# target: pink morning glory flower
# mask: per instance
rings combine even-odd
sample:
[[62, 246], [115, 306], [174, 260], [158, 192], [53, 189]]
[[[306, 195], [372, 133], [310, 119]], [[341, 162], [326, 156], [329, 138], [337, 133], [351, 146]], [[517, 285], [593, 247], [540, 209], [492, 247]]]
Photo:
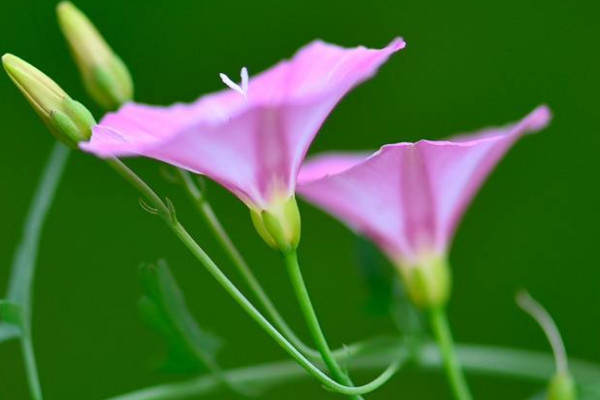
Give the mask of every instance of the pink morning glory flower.
[[386, 145], [374, 154], [328, 154], [319, 156], [307, 161], [300, 172], [297, 190], [304, 198], [330, 213], [375, 242], [402, 269], [425, 263], [431, 259], [445, 259], [455, 230], [466, 208], [490, 172], [512, 145], [524, 134], [545, 128], [551, 117], [549, 109], [542, 105], [518, 122], [501, 128], [488, 129], [472, 134], [445, 141], [422, 140], [415, 143], [401, 143]]
[[168, 107], [151, 106], [131, 103], [124, 106], [117, 112], [109, 114], [95, 127], [90, 141], [79, 144], [82, 149], [102, 157], [125, 156], [143, 156], [153, 158], [207, 176], [221, 184], [240, 198], [250, 209], [258, 212], [272, 208], [293, 196], [298, 172], [307, 150], [327, 116], [344, 95], [356, 85], [374, 75], [376, 71], [392, 54], [405, 46], [404, 40], [397, 38], [383, 49], [345, 48], [319, 41], [313, 42], [299, 50], [295, 56], [250, 79], [243, 68], [239, 85], [222, 73], [221, 78], [229, 88], [222, 91], [204, 96], [191, 104], [178, 104]]

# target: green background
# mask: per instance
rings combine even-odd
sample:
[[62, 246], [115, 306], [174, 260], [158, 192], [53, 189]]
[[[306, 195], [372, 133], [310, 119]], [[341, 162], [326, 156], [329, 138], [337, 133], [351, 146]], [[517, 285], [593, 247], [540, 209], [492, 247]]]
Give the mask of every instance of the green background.
[[[353, 91], [329, 117], [311, 151], [375, 148], [385, 143], [443, 136], [516, 120], [539, 104], [548, 102], [556, 116], [550, 128], [517, 144], [489, 179], [462, 221], [451, 254], [454, 276], [454, 291], [449, 312], [457, 340], [547, 350], [542, 332], [513, 304], [515, 290], [526, 287], [552, 312], [564, 335], [570, 356], [600, 361], [600, 282], [598, 189], [599, 146], [598, 79], [599, 3], [592, 1], [544, 0], [466, 1], [439, 2], [410, 0], [396, 1], [154, 1], [82, 0], [78, 2], [133, 71], [138, 101], [162, 104], [192, 100], [201, 94], [223, 88], [218, 72], [235, 76], [243, 64], [253, 73], [263, 70], [316, 37], [344, 45], [382, 46], [399, 34], [409, 45], [384, 66], [376, 78]], [[98, 399], [161, 382], [185, 377], [156, 371], [164, 349], [161, 341], [137, 315], [139, 263], [166, 257], [181, 282], [191, 306], [202, 323], [227, 341], [220, 359], [226, 368], [285, 358], [283, 352], [233, 303], [158, 220], [140, 210], [135, 192], [93, 156], [77, 153], [71, 159], [44, 232], [35, 291], [34, 338], [43, 388], [47, 399]], [[367, 288], [358, 268], [356, 237], [336, 221], [301, 202], [304, 227], [300, 255], [308, 285], [330, 341], [336, 346], [377, 334], [395, 331], [387, 316], [369, 312]], [[31, 195], [53, 140], [9, 80], [0, 76], [0, 118], [2, 125], [0, 220], [0, 289], [6, 285], [9, 265]], [[17, 54], [49, 74], [72, 96], [90, 105], [55, 21], [53, 1], [0, 2], [0, 51]], [[208, 187], [212, 202], [244, 254], [291, 323], [306, 336], [279, 258], [255, 235], [244, 205], [213, 183]], [[162, 180], [155, 162], [134, 159], [129, 163], [177, 204], [178, 214], [215, 258], [238, 279], [179, 189]], [[441, 374], [406, 372], [369, 399], [449, 399]], [[15, 341], [0, 345], [0, 399], [28, 399], [19, 347]], [[470, 377], [475, 396], [487, 399], [525, 398], [540, 387], [497, 378]], [[272, 390], [264, 399], [335, 398], [310, 380]], [[210, 398], [233, 398], [230, 393]]]

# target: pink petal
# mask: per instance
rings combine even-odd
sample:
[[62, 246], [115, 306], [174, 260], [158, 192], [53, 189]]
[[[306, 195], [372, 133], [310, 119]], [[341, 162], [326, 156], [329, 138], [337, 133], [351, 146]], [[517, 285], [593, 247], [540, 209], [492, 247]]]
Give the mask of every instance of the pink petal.
[[383, 49], [375, 50], [362, 47], [348, 49], [318, 41], [312, 43], [303, 48], [289, 61], [284, 61], [251, 79], [248, 87], [247, 98], [230, 89], [208, 95], [189, 105], [180, 104], [170, 107], [156, 107], [133, 104], [127, 105], [116, 113], [107, 115], [94, 129], [91, 141], [81, 144], [81, 148], [102, 157], [140, 155], [160, 160], [208, 176], [222, 184], [237, 195], [252, 208], [265, 209], [273, 197], [292, 194], [295, 189], [297, 174], [306, 152], [327, 116], [343, 96], [356, 85], [371, 77], [390, 55], [404, 47], [402, 39], [396, 39]]
[[489, 173], [515, 141], [524, 134], [542, 129], [550, 121], [550, 110], [542, 105], [517, 123], [503, 128], [485, 130], [475, 134], [448, 141], [420, 141], [416, 143], [402, 143], [387, 145], [371, 156], [361, 161], [353, 157], [345, 158], [341, 155], [325, 156], [306, 162], [300, 173], [298, 191], [305, 198], [371, 238], [393, 259], [412, 264], [422, 252], [446, 253], [456, 227], [464, 211]]

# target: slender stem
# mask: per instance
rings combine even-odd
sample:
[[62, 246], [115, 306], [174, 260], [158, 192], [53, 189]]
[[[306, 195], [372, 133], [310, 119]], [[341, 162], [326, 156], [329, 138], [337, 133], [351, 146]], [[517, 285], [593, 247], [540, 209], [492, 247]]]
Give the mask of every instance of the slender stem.
[[[488, 346], [457, 345], [456, 349], [466, 370], [472, 373], [510, 377], [536, 382], [545, 383], [554, 374], [554, 362], [551, 354], [530, 351]], [[229, 380], [241, 385], [252, 384], [266, 389], [278, 385], [307, 378], [309, 376], [293, 361], [281, 361], [229, 370], [224, 372]], [[207, 375], [181, 382], [157, 385], [114, 397], [106, 400], [175, 400], [199, 397], [213, 393], [219, 389], [219, 382], [212, 375]], [[349, 367], [354, 371], [380, 368], [403, 354], [408, 355], [406, 348], [401, 341], [394, 346], [384, 346], [379, 351], [362, 355], [350, 360]], [[571, 360], [571, 371], [579, 384], [596, 384], [600, 375], [600, 366], [583, 361]], [[438, 370], [443, 367], [442, 357], [436, 343], [425, 343], [417, 354], [417, 362], [421, 368]]]
[[160, 197], [137, 175], [118, 159], [108, 159], [108, 164], [137, 189], [148, 201], [150, 207], [154, 207], [154, 212], [159, 215], [179, 239], [202, 264], [213, 277], [222, 287], [255, 322], [299, 364], [309, 373], [330, 389], [343, 394], [351, 395], [368, 393], [375, 390], [389, 380], [400, 367], [400, 362], [395, 362], [391, 365], [376, 379], [364, 385], [355, 387], [340, 384], [325, 374], [301, 354], [253, 305], [226, 276], [177, 220], [172, 205], [164, 203]]
[[[346, 385], [353, 385], [349, 376], [342, 370], [334, 356], [328, 344], [319, 322], [304, 281], [298, 261], [297, 252], [295, 250], [284, 253], [286, 264], [292, 285], [299, 303], [302, 312], [316, 346], [320, 353], [324, 362], [329, 369], [333, 377], [338, 381]], [[356, 399], [360, 399], [360, 396], [352, 396]]]
[[194, 182], [189, 172], [179, 169], [177, 169], [186, 192], [193, 202], [223, 249], [227, 254], [254, 294], [274, 324], [292, 344], [300, 350], [303, 354], [312, 359], [320, 360], [320, 354], [301, 340], [283, 318], [270, 298], [265, 291], [262, 286], [233, 242], [213, 210], [205, 195], [200, 191]]
[[23, 233], [19, 242], [11, 267], [11, 273], [6, 297], [9, 301], [18, 305], [22, 314], [21, 326], [17, 327], [4, 323], [0, 323], [0, 342], [20, 335], [20, 340], [29, 388], [33, 399], [38, 400], [43, 399], [40, 381], [35, 359], [33, 343], [31, 333], [31, 325], [33, 290], [37, 257], [42, 230], [45, 220], [54, 198], [70, 154], [70, 150], [60, 143], [56, 143], [53, 148], [44, 168], [42, 176], [38, 184], [24, 224]]
[[[42, 176], [39, 181], [25, 220], [22, 234], [15, 253], [11, 267], [11, 272], [6, 299], [21, 306], [25, 321], [30, 321], [32, 310], [33, 288], [38, 251], [42, 231], [45, 220], [52, 203], [70, 154], [70, 150], [62, 144], [57, 142], [54, 146], [45, 165]], [[18, 330], [6, 324], [0, 323], [0, 342], [18, 335]]]
[[528, 293], [524, 291], [518, 293], [516, 298], [517, 304], [539, 324], [546, 336], [550, 344], [555, 357], [556, 368], [558, 373], [563, 374], [568, 373], [568, 361], [565, 346], [557, 326], [553, 319], [546, 309]]
[[21, 347], [24, 359], [25, 366], [27, 373], [27, 379], [33, 400], [42, 400], [43, 398], [42, 392], [37, 369], [33, 345], [30, 333], [23, 333], [21, 340]]
[[431, 325], [438, 343], [443, 360], [444, 368], [455, 397], [458, 400], [471, 400], [472, 397], [470, 393], [456, 354], [450, 328], [445, 311], [442, 307], [434, 307], [430, 312]]

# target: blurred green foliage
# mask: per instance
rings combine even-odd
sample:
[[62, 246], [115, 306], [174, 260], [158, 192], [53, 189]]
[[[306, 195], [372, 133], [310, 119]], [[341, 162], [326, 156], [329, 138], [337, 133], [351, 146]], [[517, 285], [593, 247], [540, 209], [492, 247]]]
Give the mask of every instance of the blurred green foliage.
[[[598, 183], [600, 137], [597, 107], [600, 86], [598, 44], [600, 3], [589, 1], [544, 0], [488, 2], [472, 0], [426, 2], [415, 0], [389, 1], [156, 1], [81, 0], [75, 3], [91, 18], [133, 72], [138, 101], [162, 104], [192, 100], [203, 93], [223, 88], [217, 73], [235, 74], [243, 64], [255, 73], [290, 55], [302, 45], [317, 37], [344, 45], [382, 46], [398, 34], [406, 39], [409, 46], [383, 67], [376, 78], [352, 92], [328, 119], [310, 152], [337, 149], [372, 149], [389, 142], [440, 137], [517, 119], [540, 103], [547, 102], [556, 114], [550, 129], [525, 139], [509, 153], [475, 200], [458, 231], [451, 257], [455, 285], [449, 313], [458, 341], [499, 344], [546, 350], [543, 334], [512, 304], [515, 289], [526, 287], [550, 310], [562, 331], [570, 355], [600, 361], [600, 326], [598, 248]], [[87, 154], [76, 154], [71, 160], [44, 233], [36, 283], [33, 329], [41, 380], [47, 399], [99, 399], [148, 385], [185, 377], [155, 370], [166, 349], [139, 316], [137, 301], [142, 291], [138, 281], [139, 263], [168, 258], [190, 306], [203, 325], [226, 340], [219, 359], [224, 368], [283, 358], [284, 354], [218, 287], [157, 219], [139, 209], [136, 193], [102, 163]], [[394, 332], [393, 322], [382, 313], [369, 313], [367, 285], [360, 271], [354, 235], [337, 222], [302, 202], [303, 236], [299, 254], [309, 288], [329, 339], [336, 346], [372, 335]], [[3, 156], [0, 165], [3, 188], [0, 200], [0, 286], [3, 290], [8, 279], [8, 268], [30, 198], [53, 140], [9, 80], [0, 79]], [[0, 3], [0, 51], [19, 55], [51, 76], [73, 97], [91, 106], [55, 20], [53, 0], [28, 0]], [[213, 205], [259, 276], [296, 329], [306, 336], [279, 258], [256, 236], [244, 206], [215, 184], [207, 185]], [[178, 214], [226, 271], [237, 277], [179, 188], [162, 180], [156, 163], [133, 159], [130, 164], [177, 204]], [[407, 371], [369, 399], [395, 398], [449, 399], [442, 374]], [[9, 400], [29, 398], [17, 341], [0, 346], [0, 398]], [[523, 398], [541, 388], [496, 378], [470, 377], [475, 395], [487, 399]], [[269, 393], [264, 399], [334, 398], [311, 381], [284, 386]], [[212, 398], [232, 398], [228, 392]]]

